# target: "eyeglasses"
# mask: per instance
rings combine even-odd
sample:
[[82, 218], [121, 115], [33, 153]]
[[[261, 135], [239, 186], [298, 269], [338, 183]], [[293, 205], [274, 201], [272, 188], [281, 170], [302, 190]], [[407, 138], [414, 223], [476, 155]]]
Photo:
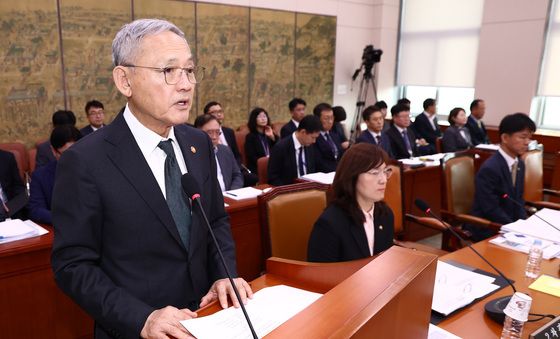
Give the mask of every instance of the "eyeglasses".
[[125, 64], [124, 67], [142, 68], [155, 70], [164, 74], [165, 82], [169, 85], [174, 85], [178, 83], [181, 78], [181, 74], [184, 72], [187, 77], [188, 81], [192, 84], [196, 84], [201, 82], [204, 77], [204, 73], [205, 67], [199, 66], [190, 67], [186, 68], [176, 67], [166, 67], [162, 68], [156, 67], [142, 66], [129, 64]]
[[222, 134], [223, 133], [219, 130], [206, 130], [205, 132], [210, 136], [221, 136]]
[[99, 116], [104, 115], [104, 111], [97, 111], [99, 112], [94, 112], [88, 113], [88, 116]]
[[373, 176], [377, 178], [379, 178], [382, 174], [388, 179], [390, 178], [393, 172], [393, 169], [391, 168], [385, 168], [385, 169], [381, 171], [378, 169], [373, 169], [366, 172], [364, 173], [366, 173]]

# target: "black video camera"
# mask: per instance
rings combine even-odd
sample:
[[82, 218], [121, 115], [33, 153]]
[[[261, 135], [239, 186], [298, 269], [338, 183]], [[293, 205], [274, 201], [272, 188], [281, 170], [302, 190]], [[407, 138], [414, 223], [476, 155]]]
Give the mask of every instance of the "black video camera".
[[363, 49], [362, 62], [363, 64], [367, 73], [371, 72], [372, 67], [373, 68], [374, 63], [380, 62], [381, 56], [383, 52], [381, 49], [374, 49], [374, 45], [368, 45]]

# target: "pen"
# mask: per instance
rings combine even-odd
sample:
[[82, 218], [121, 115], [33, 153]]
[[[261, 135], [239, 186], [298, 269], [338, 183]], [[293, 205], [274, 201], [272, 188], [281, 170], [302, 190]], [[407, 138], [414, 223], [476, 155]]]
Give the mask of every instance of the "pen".
[[237, 195], [233, 193], [227, 192], [226, 193], [226, 194], [236, 197], [237, 197]]

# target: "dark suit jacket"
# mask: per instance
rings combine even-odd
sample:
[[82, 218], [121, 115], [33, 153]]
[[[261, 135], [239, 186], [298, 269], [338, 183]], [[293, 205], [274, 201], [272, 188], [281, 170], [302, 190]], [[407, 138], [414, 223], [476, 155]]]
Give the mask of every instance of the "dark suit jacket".
[[[120, 337], [137, 339], [149, 313], [170, 304], [178, 308], [187, 307], [194, 310], [213, 282], [226, 276], [199, 209], [193, 204], [189, 244], [188, 250], [183, 246], [169, 207], [121, 112], [110, 125], [79, 141], [66, 151], [59, 160], [53, 196], [53, 208], [54, 240], [51, 260], [56, 282], [60, 288], [96, 320], [96, 338]], [[199, 184], [202, 205], [224, 253], [229, 270], [236, 277], [235, 250], [228, 219], [216, 175], [216, 163], [210, 140], [204, 132], [185, 125], [181, 125], [174, 128], [188, 171]]]
[[230, 128], [222, 126], [222, 132], [224, 133], [224, 137], [226, 140], [238, 164], [241, 164], [241, 157], [237, 143], [234, 130]]
[[466, 126], [468, 129], [470, 133], [473, 145], [475, 146], [482, 143], [483, 144], [488, 144], [489, 142], [488, 136], [485, 127], [484, 123], [482, 121], [481, 124], [482, 128], [479, 128], [478, 125], [473, 117], [469, 115]]
[[[404, 141], [402, 135], [394, 124], [387, 130], [386, 134], [390, 141], [392, 156], [396, 159], [410, 158], [410, 155], [408, 152]], [[416, 137], [412, 129], [409, 126], [407, 129], [407, 133], [411, 147], [413, 152], [412, 156], [419, 156], [418, 150], [416, 144]]]
[[[293, 183], [294, 179], [298, 178], [298, 172], [293, 137], [281, 139], [272, 150], [268, 165], [268, 183], [275, 186], [287, 185]], [[316, 168], [314, 148], [311, 146], [303, 147], [306, 160], [306, 170], [308, 174], [317, 172]]]
[[291, 135], [297, 128], [293, 121], [291, 120], [281, 128], [281, 133], [280, 131], [281, 137], [282, 138], [284, 138]]
[[[348, 214], [335, 204], [330, 204], [323, 212], [315, 223], [310, 235], [308, 246], [308, 261], [315, 262], [336, 262], [354, 260], [369, 257], [370, 255], [367, 239], [363, 224], [356, 224]], [[373, 253], [377, 254], [391, 247], [393, 243], [394, 229], [394, 217], [392, 212], [389, 207], [384, 208], [385, 213], [381, 213], [380, 208], [376, 205], [374, 212], [374, 246]]]
[[[93, 127], [90, 125], [88, 125], [80, 129], [81, 136], [84, 137], [87, 135], [92, 134], [90, 133], [94, 132]], [[105, 125], [101, 126], [104, 127], [105, 127]]]
[[364, 142], [379, 146], [389, 155], [389, 157], [393, 158], [393, 154], [392, 156], [390, 141], [386, 133], [382, 132], [381, 135], [381, 140], [379, 144], [377, 142], [370, 132], [366, 128], [366, 130], [362, 132], [358, 138], [356, 139], [356, 143]]
[[338, 151], [338, 155], [335, 159], [335, 154], [331, 146], [322, 134], [319, 135], [314, 145], [316, 158], [316, 168], [317, 172], [322, 172], [327, 173], [335, 171], [339, 160], [342, 157], [343, 151], [340, 138], [337, 133], [333, 133], [331, 129], [330, 136]]
[[434, 130], [427, 116], [423, 113], [419, 114], [421, 115], [416, 116], [415, 120], [412, 126], [417, 138], [424, 138], [430, 145], [435, 145], [437, 138], [442, 136], [441, 130], [436, 123], [436, 129]]
[[348, 141], [348, 139], [346, 136], [343, 125], [339, 122], [334, 122], [333, 126], [331, 130], [331, 133], [336, 133], [338, 136], [340, 141], [343, 142]]
[[[245, 152], [247, 163], [247, 168], [253, 173], [257, 173], [257, 162], [258, 158], [266, 156], [265, 150], [262, 144], [259, 139], [258, 133], [252, 133], [252, 132], [246, 135], [245, 148]], [[273, 147], [276, 143], [276, 139], [275, 142], [268, 138], [266, 138], [269, 147], [269, 151], [272, 152]]]
[[[446, 129], [443, 135], [442, 142], [442, 152], [454, 152], [458, 151], [465, 150], [472, 146], [472, 145], [465, 140], [461, 134], [459, 129], [455, 126], [451, 126]], [[469, 129], [463, 130], [469, 135]]]
[[525, 210], [507, 199], [502, 198], [503, 193], [507, 193], [511, 198], [524, 205], [523, 193], [524, 191], [524, 180], [525, 170], [524, 163], [519, 159], [516, 183], [515, 188], [512, 183], [511, 173], [503, 156], [498, 151], [495, 154], [483, 163], [475, 178], [475, 194], [474, 203], [472, 209], [472, 214], [479, 217], [485, 218], [497, 223], [504, 224], [510, 223], [519, 219], [523, 219], [527, 216]]
[[224, 145], [218, 144], [217, 149], [216, 156], [220, 167], [224, 182], [226, 190], [238, 189], [243, 187], [244, 180], [236, 160], [230, 148]]
[[8, 199], [10, 200], [19, 194], [23, 193], [25, 191], [25, 187], [20, 176], [17, 164], [15, 157], [11, 152], [0, 150], [0, 184]]
[[56, 160], [53, 153], [51, 148], [50, 141], [48, 140], [37, 146], [36, 161], [36, 168], [42, 167], [52, 161]]
[[29, 216], [31, 220], [41, 223], [52, 224], [51, 210], [53, 189], [55, 180], [57, 161], [55, 160], [40, 168], [36, 169], [33, 173], [30, 185], [30, 194], [28, 204]]

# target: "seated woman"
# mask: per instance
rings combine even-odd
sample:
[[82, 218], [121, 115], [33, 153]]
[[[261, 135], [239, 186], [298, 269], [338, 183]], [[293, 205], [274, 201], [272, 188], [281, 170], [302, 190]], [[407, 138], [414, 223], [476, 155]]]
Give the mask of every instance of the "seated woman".
[[448, 118], [450, 125], [444, 132], [442, 140], [442, 146], [443, 152], [452, 152], [464, 150], [472, 147], [471, 137], [469, 131], [466, 127], [467, 117], [464, 109], [457, 107], [450, 111]]
[[386, 165], [388, 158], [387, 154], [380, 148], [368, 143], [360, 143], [349, 148], [339, 162], [333, 184], [334, 198], [315, 223], [308, 244], [308, 261], [315, 262], [335, 262], [359, 259], [378, 254], [392, 246], [394, 233], [394, 217], [392, 211], [383, 201], [387, 180], [392, 172]]
[[264, 108], [256, 107], [251, 112], [249, 118], [248, 125], [250, 132], [246, 137], [245, 146], [245, 152], [248, 169], [253, 173], [257, 173], [257, 162], [258, 158], [270, 156], [271, 149], [278, 139], [278, 137], [274, 134], [268, 113]]

